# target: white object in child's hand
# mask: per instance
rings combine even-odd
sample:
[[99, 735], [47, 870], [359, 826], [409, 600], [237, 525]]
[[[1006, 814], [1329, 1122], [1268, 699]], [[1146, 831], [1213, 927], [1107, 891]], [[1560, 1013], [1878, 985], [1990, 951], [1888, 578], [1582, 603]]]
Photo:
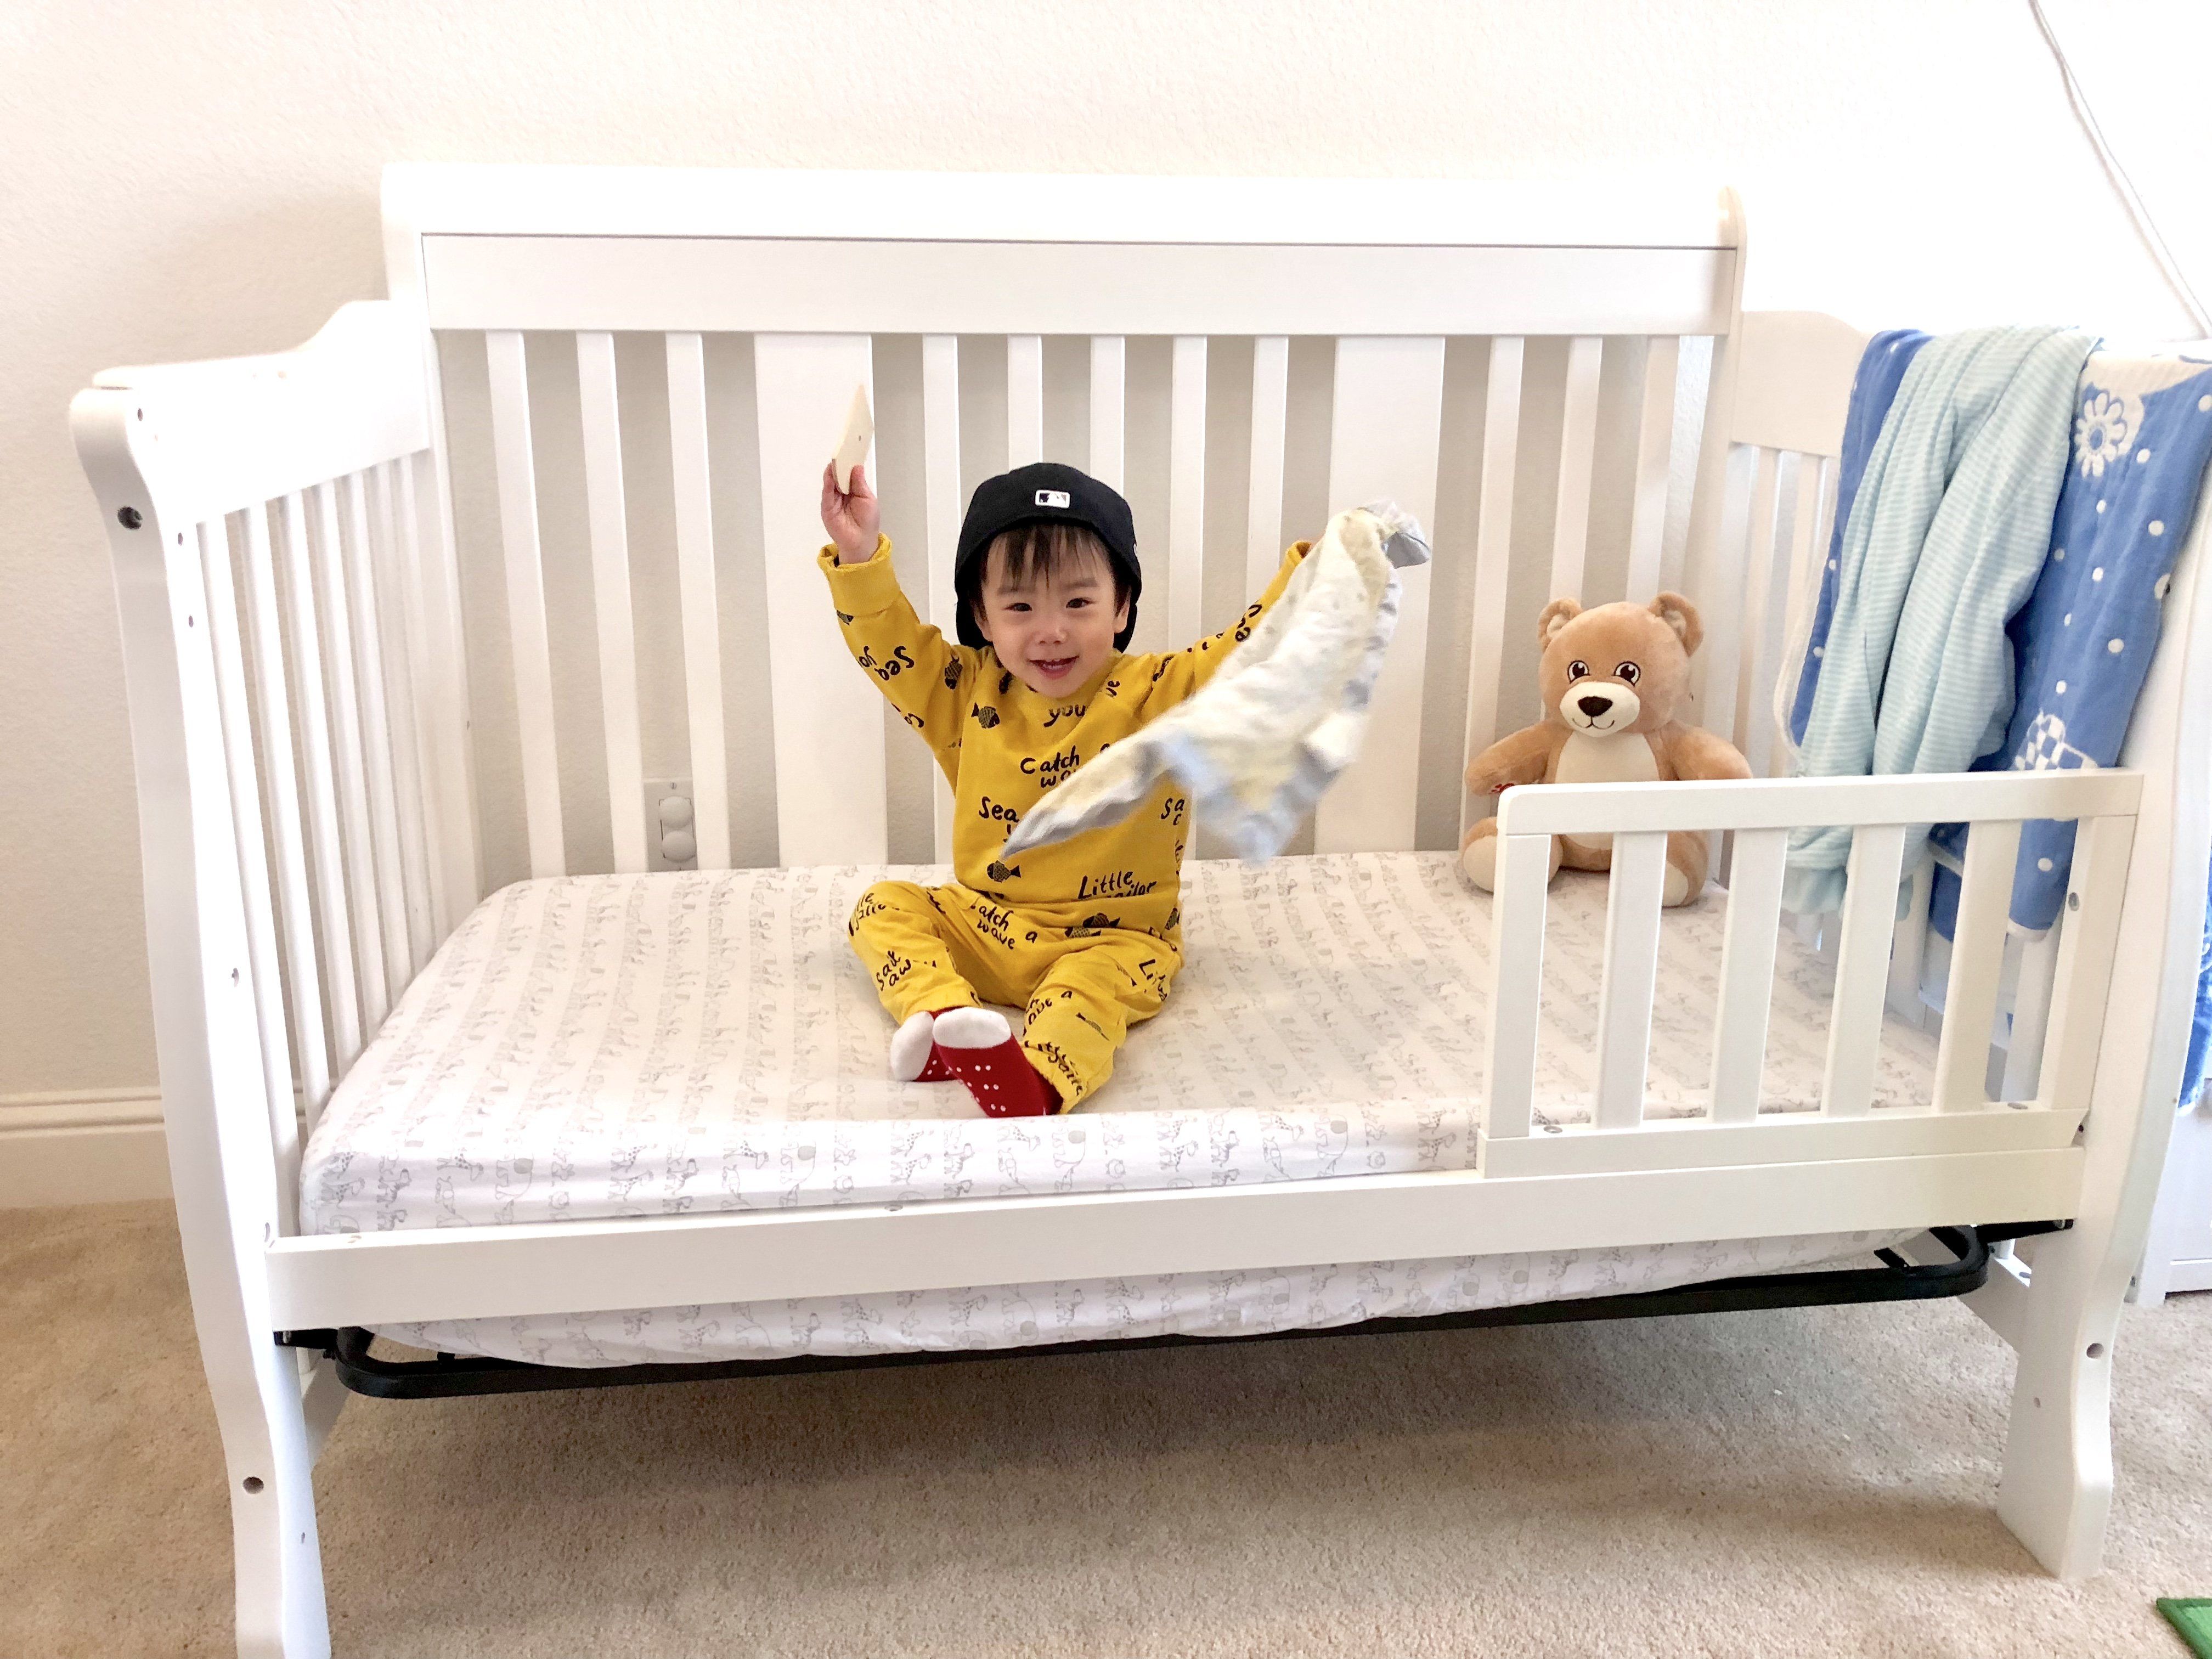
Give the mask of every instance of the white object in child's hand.
[[851, 493], [853, 469], [866, 461], [872, 436], [872, 417], [865, 385], [857, 385], [842, 436], [836, 451], [834, 462], [838, 488], [842, 493]]

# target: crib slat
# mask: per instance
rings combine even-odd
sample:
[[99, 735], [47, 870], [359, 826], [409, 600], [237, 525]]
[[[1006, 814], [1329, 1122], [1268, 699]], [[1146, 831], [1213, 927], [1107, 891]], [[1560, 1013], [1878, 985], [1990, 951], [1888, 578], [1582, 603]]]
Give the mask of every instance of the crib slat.
[[1270, 582], [1283, 557], [1282, 512], [1287, 406], [1288, 337], [1275, 336], [1255, 338], [1251, 416], [1246, 588], [1255, 599]]
[[1721, 989], [1712, 1066], [1710, 1115], [1714, 1123], [1743, 1123], [1756, 1119], [1762, 1090], [1789, 833], [1788, 830], [1739, 830], [1735, 836], [1721, 971]]
[[205, 590], [219, 716], [223, 737], [246, 925], [248, 969], [251, 973], [267, 1106], [279, 1173], [277, 1197], [280, 1215], [289, 1231], [295, 1209], [300, 1149], [264, 835], [263, 809], [227, 525], [216, 520], [196, 527]]
[[1753, 568], [1771, 557], [1775, 530], [1778, 451], [1760, 447], [1741, 542], [1732, 541], [1724, 524], [1717, 551], [1721, 568], [1710, 601], [1700, 590], [1699, 601], [1708, 605], [1704, 691], [1705, 728], [1742, 746], [1740, 731], [1740, 677], [1747, 672], [1741, 635], [1752, 613], [1742, 592]]
[[1979, 1110], [1987, 1103], [1987, 1067], [2003, 963], [2006, 924], [2022, 825], [2018, 820], [1977, 820], [1969, 836], [1956, 917], [1935, 1079], [1936, 1102], [1939, 1110]]
[[576, 337], [580, 420], [612, 847], [617, 872], [640, 873], [648, 868], [648, 843], [620, 430], [618, 391], [613, 337], [610, 332], [580, 332]]
[[465, 729], [465, 696], [456, 696], [451, 707], [445, 706], [441, 685], [464, 684], [459, 664], [441, 663], [440, 622], [434, 612], [424, 563], [426, 554], [416, 480], [418, 467], [431, 459], [427, 453], [401, 458], [392, 464], [398, 581], [407, 622], [405, 635], [427, 887], [430, 921], [428, 945], [432, 952], [459, 921], [448, 866], [448, 839], [457, 805], [441, 782], [442, 746], [447, 728]]
[[1802, 453], [1798, 459], [1797, 497], [1795, 504], [1784, 581], [1777, 583], [1775, 609], [1769, 623], [1768, 638], [1780, 671], [1779, 653], [1786, 637], [1793, 602], [1817, 592], [1819, 571], [1826, 544], [1821, 531], [1831, 507], [1828, 497], [1835, 465], [1829, 459]]
[[413, 578], [419, 585], [419, 611], [425, 623], [423, 672], [425, 726], [431, 735], [437, 853], [433, 889], [441, 894], [438, 918], [441, 938], [458, 925], [482, 892], [483, 872], [459, 576], [448, 463], [444, 447], [442, 405], [434, 397], [431, 411], [437, 447], [414, 458], [402, 479], [416, 557]]
[[1901, 872], [1905, 830], [1901, 824], [1862, 825], [1855, 830], [1847, 866], [1847, 888], [1840, 917], [1840, 936], [1821, 1099], [1823, 1113], [1831, 1117], [1863, 1116], [1871, 1109], [1879, 1053], [1897, 895]]
[[1812, 556], [1813, 538], [1820, 512], [1822, 463], [1817, 456], [1800, 454], [1796, 461], [1797, 490], [1787, 547], [1753, 542], [1747, 574], [1743, 631], [1747, 645], [1747, 674], [1743, 693], [1744, 751], [1753, 777], [1771, 775], [1777, 732], [1772, 715], [1790, 591], [1799, 581], [1802, 567]]
[[1759, 707], [1768, 711], [1772, 725], [1764, 736], [1771, 744], [1780, 763], [1767, 767], [1753, 759], [1753, 775], [1785, 775], [1792, 750], [1786, 735], [1790, 708], [1794, 702], [1808, 611], [1816, 602], [1827, 543], [1826, 527], [1834, 506], [1831, 498], [1836, 468], [1832, 459], [1805, 453], [1799, 457], [1798, 501], [1793, 524], [1786, 580], [1773, 626], [1771, 668], [1764, 678], [1754, 676], [1752, 690]]
[[[1340, 506], [1391, 498], [1427, 526], [1434, 525], [1445, 345], [1438, 337], [1341, 337], [1336, 343], [1328, 501]], [[1421, 693], [1425, 671], [1430, 571], [1424, 565], [1400, 572], [1401, 592], [1396, 629], [1376, 684], [1361, 755], [1318, 804], [1315, 844], [1320, 852], [1403, 849], [1415, 846]]]
[[1011, 335], [1006, 337], [1008, 467], [1012, 469], [1044, 459], [1042, 337], [1038, 335]]
[[492, 428], [507, 593], [532, 873], [541, 878], [566, 873], [549, 637], [547, 629], [524, 338], [517, 331], [490, 331], [486, 335]]
[[370, 836], [388, 1002], [396, 1003], [411, 976], [399, 822], [383, 665], [384, 653], [374, 577], [374, 555], [364, 476], [354, 472], [342, 481], [346, 532], [342, 541], [349, 599], [361, 711], [363, 762], [370, 815]]
[[1490, 1029], [1486, 1044], [1485, 1133], [1493, 1139], [1527, 1137], [1531, 1131], [1551, 840], [1546, 836], [1498, 836], [1492, 902], [1491, 953], [1493, 972]]
[[[776, 776], [779, 858], [785, 864], [880, 864], [888, 858], [884, 706], [874, 677], [856, 669], [842, 639], [814, 551], [823, 544], [818, 507], [821, 475], [858, 383], [872, 392], [872, 339], [868, 335], [760, 334], [754, 340], [760, 480]], [[947, 442], [942, 454], [957, 457], [957, 443]]]
[[1123, 336], [1097, 336], [1091, 339], [1089, 472], [1118, 491], [1122, 489], [1125, 462], [1125, 413], [1126, 348]]
[[730, 867], [730, 837], [719, 613], [715, 575], [702, 338], [697, 333], [672, 332], [665, 338], [675, 520], [697, 867], [703, 872]]
[[2057, 921], [2038, 937], [2023, 940], [1999, 1097], [2007, 1102], [2034, 1099], [2046, 1041], [2064, 922], [2063, 911]]
[[2103, 1031], [2106, 998], [2135, 831], [2134, 817], [2087, 819], [2079, 823], [2037, 1088], [2039, 1105], [2087, 1107]]
[[1550, 593], [1554, 596], [1580, 596], [1583, 591], [1603, 342], [1602, 337], [1583, 336], [1572, 338], [1566, 368]]
[[[1462, 768], [1498, 738], [1501, 684], [1504, 665], [1513, 499], [1524, 343], [1520, 337], [1500, 337], [1491, 341], [1480, 474], [1466, 735]], [[1487, 812], [1489, 803], [1467, 796], [1462, 800], [1462, 831]]]
[[1918, 1024], [1927, 1011], [1919, 989], [1926, 946], [1929, 902], [1932, 896], [1934, 865], [1925, 848], [1913, 872], [1903, 913], [1893, 927], [1886, 999], [1887, 1009]]
[[397, 812], [410, 978], [425, 964], [436, 943], [429, 878], [430, 860], [417, 726], [419, 711], [410, 638], [420, 623], [407, 604], [404, 586], [393, 603], [402, 551], [396, 516], [394, 471], [404, 463], [389, 462], [378, 465], [371, 475], [373, 546], [370, 576], [378, 589], [383, 670], [391, 711], [389, 734]]
[[350, 914], [347, 903], [330, 720], [313, 575], [313, 560], [304, 498], [297, 491], [283, 498], [286, 583], [300, 716], [299, 739], [307, 773], [308, 823], [312, 839], [316, 911], [323, 942], [323, 977], [328, 988], [335, 1074], [343, 1075], [362, 1048], [359, 988], [355, 964]]
[[430, 930], [419, 827], [422, 827], [422, 800], [414, 771], [414, 745], [406, 729], [415, 707], [407, 678], [407, 635], [386, 575], [392, 556], [392, 497], [386, 461], [356, 474], [358, 503], [354, 508], [354, 618], [361, 630], [362, 682], [375, 681], [364, 702], [374, 707], [369, 728], [379, 735], [373, 758], [382, 765], [392, 814], [378, 820], [378, 832], [389, 835], [389, 847], [377, 869], [385, 908], [385, 963], [392, 973], [392, 998], [395, 1003], [426, 955]]
[[1177, 336], [1173, 341], [1170, 377], [1169, 507], [1169, 579], [1167, 598], [1167, 649], [1181, 649], [1196, 641], [1202, 632], [1205, 439], [1207, 342], [1205, 337]]
[[1664, 832], [1623, 832], [1613, 836], [1600, 1009], [1598, 1068], [1593, 1101], [1593, 1122], [1598, 1128], [1632, 1128], [1642, 1122], [1653, 998], [1655, 993], [1668, 838]]
[[310, 1131], [329, 1092], [331, 1078], [328, 1050], [295, 759], [291, 702], [287, 690], [281, 617], [278, 610], [267, 508], [258, 503], [245, 514], [246, 591], [270, 797], [269, 824], [275, 853], [276, 898], [284, 940], [283, 959], [290, 990], [302, 1100]]
[[1777, 498], [1766, 514], [1754, 510], [1747, 547], [1735, 649], [1741, 675], [1737, 698], [1739, 728], [1735, 740], [1746, 757], [1753, 776], [1767, 776], [1771, 745], [1766, 710], [1771, 702], [1773, 650], [1769, 641], [1768, 617], [1775, 589], [1776, 564], [1784, 556], [1778, 550], [1775, 530], [1778, 524], [1779, 453], [1774, 453]]
[[[923, 339], [924, 476], [929, 619], [947, 640], [957, 641], [957, 600], [954, 580], [958, 535], [963, 513], [959, 468], [958, 337], [941, 334]], [[950, 785], [940, 770], [933, 769], [933, 857], [946, 863], [952, 859], [953, 799]], [[1097, 441], [1097, 383], [1094, 366], [1094, 458]]]
[[324, 483], [311, 489], [319, 556], [314, 560], [325, 623], [332, 696], [332, 738], [348, 892], [365, 1035], [373, 1036], [391, 1005], [383, 970], [384, 957], [358, 693], [351, 643], [353, 632], [346, 592], [345, 564], [335, 483]]
[[1627, 599], [1642, 604], [1658, 592], [1669, 488], [1675, 395], [1680, 350], [1679, 337], [1654, 335], [1646, 340], [1644, 389], [1639, 418], [1626, 592]]

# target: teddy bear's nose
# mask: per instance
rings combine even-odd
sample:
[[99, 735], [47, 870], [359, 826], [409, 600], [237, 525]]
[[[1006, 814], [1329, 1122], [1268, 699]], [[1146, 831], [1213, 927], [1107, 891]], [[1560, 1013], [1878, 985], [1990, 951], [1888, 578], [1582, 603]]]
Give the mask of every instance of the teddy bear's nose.
[[1587, 716], [1595, 718], [1609, 711], [1613, 706], [1613, 700], [1607, 696], [1593, 695], [1583, 696], [1577, 700], [1577, 708]]

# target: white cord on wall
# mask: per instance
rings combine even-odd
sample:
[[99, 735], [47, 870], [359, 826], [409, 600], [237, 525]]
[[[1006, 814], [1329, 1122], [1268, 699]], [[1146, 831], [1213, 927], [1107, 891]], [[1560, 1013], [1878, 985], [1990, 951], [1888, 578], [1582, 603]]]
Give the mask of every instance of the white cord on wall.
[[2148, 252], [2190, 316], [2199, 336], [2212, 337], [2212, 315], [2182, 272], [2129, 178], [2112, 152], [2063, 49], [2045, 13], [2040, 0], [2027, 0], [2030, 10], [2058, 66], [2069, 100], [2114, 189], [2126, 208]]

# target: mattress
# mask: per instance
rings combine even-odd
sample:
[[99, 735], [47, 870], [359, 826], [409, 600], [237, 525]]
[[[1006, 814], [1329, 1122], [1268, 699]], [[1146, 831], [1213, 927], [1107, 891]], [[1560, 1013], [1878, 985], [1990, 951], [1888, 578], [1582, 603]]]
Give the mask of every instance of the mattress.
[[[1078, 1111], [1054, 1120], [984, 1120], [959, 1085], [893, 1082], [884, 1074], [890, 1024], [846, 942], [845, 921], [862, 889], [882, 878], [944, 879], [939, 870], [829, 867], [559, 878], [519, 883], [486, 898], [421, 973], [326, 1105], [302, 1158], [301, 1226], [315, 1233], [1310, 1179], [1472, 1167], [1482, 1096], [1491, 900], [1467, 886], [1451, 854], [1400, 853], [1190, 863], [1184, 883], [1185, 965], [1163, 1014], [1133, 1031], [1113, 1079]], [[1379, 1264], [825, 1299], [818, 1305], [647, 1310], [387, 1329], [418, 1345], [569, 1365], [1060, 1341], [1178, 1331], [1243, 1332], [1638, 1289], [1825, 1261], [1870, 1250], [1896, 1236], [1838, 1235], [1529, 1257]], [[1606, 878], [1564, 872], [1549, 902], [1535, 1112], [1549, 1123], [1588, 1118], [1602, 950]], [[1698, 1115], [1705, 1107], [1726, 900], [1717, 891], [1664, 917], [1647, 1096], [1652, 1115]], [[1765, 1073], [1765, 1110], [1814, 1109], [1823, 1066], [1832, 967], [1782, 933]], [[1925, 1101], [1935, 1039], [1899, 1022], [1884, 1032], [1875, 1108]]]

